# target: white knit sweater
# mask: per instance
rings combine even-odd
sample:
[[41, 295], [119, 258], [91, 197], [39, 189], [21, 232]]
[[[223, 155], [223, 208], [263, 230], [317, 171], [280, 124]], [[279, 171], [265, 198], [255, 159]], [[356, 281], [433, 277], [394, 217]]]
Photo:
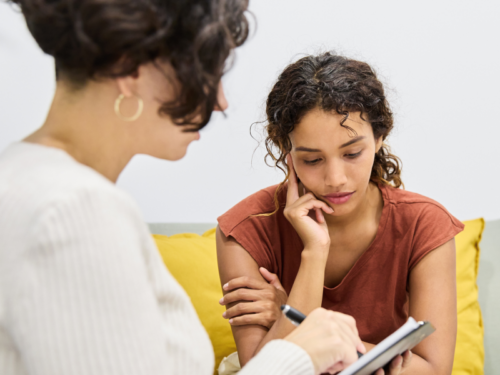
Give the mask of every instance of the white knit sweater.
[[[41, 375], [129, 375], [209, 374], [213, 373], [214, 357], [210, 341], [184, 291], [166, 269], [137, 207], [131, 198], [95, 171], [78, 163], [62, 150], [22, 142], [10, 146], [0, 156], [0, 375], [36, 374]], [[312, 374], [314, 370], [310, 358], [300, 347], [282, 340], [269, 343], [242, 371], [240, 375], [261, 374]]]

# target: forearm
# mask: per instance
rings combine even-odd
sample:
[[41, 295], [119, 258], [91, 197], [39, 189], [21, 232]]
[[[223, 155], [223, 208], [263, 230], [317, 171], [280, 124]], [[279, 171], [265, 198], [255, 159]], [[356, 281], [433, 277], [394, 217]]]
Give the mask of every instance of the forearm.
[[[320, 255], [304, 249], [301, 259], [301, 264], [288, 298], [287, 303], [303, 313], [307, 315], [313, 310], [321, 306], [323, 297], [324, 279], [326, 260], [326, 256]], [[289, 326], [293, 329], [293, 325]]]
[[[301, 264], [287, 301], [288, 304], [307, 315], [316, 308], [321, 307], [323, 294], [324, 278], [324, 274], [326, 258], [318, 255], [304, 249], [302, 255]], [[267, 333], [254, 351], [253, 355], [256, 355], [265, 344], [274, 339], [281, 339], [287, 336], [295, 327], [282, 315]]]
[[433, 365], [423, 358], [413, 352], [411, 362], [404, 372], [404, 375], [419, 375], [423, 374], [430, 375], [451, 375], [451, 368], [449, 372], [442, 371], [444, 369], [436, 369]]
[[[430, 375], [450, 375], [452, 371], [444, 373], [442, 369], [436, 369], [426, 360], [417, 354], [412, 352], [412, 357], [411, 362], [407, 368], [405, 368], [404, 375], [419, 375], [423, 374]], [[368, 352], [373, 349], [376, 345], [367, 342], [363, 342]]]

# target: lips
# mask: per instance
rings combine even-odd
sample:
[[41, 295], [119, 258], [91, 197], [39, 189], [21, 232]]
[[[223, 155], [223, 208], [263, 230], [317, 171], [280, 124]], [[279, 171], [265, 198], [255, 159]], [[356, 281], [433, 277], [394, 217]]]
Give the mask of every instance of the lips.
[[346, 203], [351, 197], [354, 193], [355, 192], [343, 192], [339, 193], [336, 193], [330, 194], [323, 196], [323, 198], [333, 204], [339, 205], [340, 204]]

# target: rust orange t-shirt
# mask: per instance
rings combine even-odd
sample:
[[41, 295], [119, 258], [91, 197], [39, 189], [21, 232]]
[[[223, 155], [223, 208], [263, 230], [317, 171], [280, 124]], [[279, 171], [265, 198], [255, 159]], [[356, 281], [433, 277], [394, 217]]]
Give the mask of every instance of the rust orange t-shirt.
[[[447, 211], [443, 206], [431, 199], [418, 194], [384, 185], [379, 185], [383, 198], [383, 207], [377, 234], [371, 245], [361, 256], [339, 285], [333, 288], [324, 287], [322, 307], [354, 316], [361, 339], [366, 342], [377, 344], [404, 324], [408, 317], [408, 284], [410, 271], [425, 255], [451, 239], [464, 229], [464, 225]], [[275, 208], [274, 201], [275, 185], [259, 191], [245, 199], [218, 218], [220, 228], [227, 237], [233, 237], [253, 258], [259, 266], [264, 267], [277, 275], [286, 291], [290, 293], [299, 268], [303, 246], [301, 239], [282, 213], [286, 202], [286, 185], [278, 194], [280, 209], [276, 214], [269, 216], [251, 216], [257, 214], [273, 212]]]

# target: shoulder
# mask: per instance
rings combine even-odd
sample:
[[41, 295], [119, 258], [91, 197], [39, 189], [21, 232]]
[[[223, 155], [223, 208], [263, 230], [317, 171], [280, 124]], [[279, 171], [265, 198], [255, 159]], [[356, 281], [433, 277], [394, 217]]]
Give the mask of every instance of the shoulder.
[[133, 200], [125, 193], [104, 177], [92, 169], [77, 162], [63, 151], [42, 146], [30, 145], [20, 145], [8, 149], [0, 155], [0, 206], [6, 207], [0, 214], [0, 222], [10, 221], [14, 227], [28, 229], [37, 223], [62, 212], [72, 213], [71, 218], [75, 217], [83, 210], [88, 213], [92, 211], [97, 214], [95, 220], [99, 219], [99, 214], [112, 213], [122, 213], [134, 217], [140, 214], [138, 209]]
[[[278, 263], [281, 233], [283, 232], [283, 227], [289, 229], [290, 225], [283, 215], [283, 209], [285, 205], [286, 189], [286, 185], [279, 189], [279, 185], [274, 185], [259, 191], [251, 195], [240, 202], [224, 214], [218, 218], [219, 228], [226, 237], [231, 237], [249, 253], [260, 267], [264, 267], [272, 272], [279, 274], [279, 268]], [[278, 209], [276, 213], [275, 194], [278, 202]]]
[[391, 203], [396, 205], [400, 205], [425, 204], [429, 204], [443, 207], [439, 203], [432, 199], [423, 195], [403, 189], [399, 188], [395, 188], [391, 186], [385, 185], [380, 186], [382, 192], [387, 200]]
[[[286, 193], [286, 186], [284, 186], [277, 192], [279, 185], [274, 185], [258, 191], [239, 202], [229, 210], [217, 219], [222, 230], [226, 235], [231, 232], [236, 227], [243, 222], [250, 218], [255, 217], [254, 215], [258, 215], [271, 213], [276, 210], [275, 199], [275, 195], [277, 194], [278, 203], [280, 207], [285, 204], [284, 197]], [[276, 216], [278, 213], [275, 214], [268, 217]], [[263, 216], [258, 218], [265, 218]]]
[[384, 201], [393, 206], [392, 212], [400, 221], [407, 222], [423, 221], [440, 222], [445, 222], [459, 228], [463, 228], [463, 224], [457, 219], [440, 203], [426, 196], [413, 192], [385, 185], [380, 187], [384, 197]]
[[443, 245], [452, 239], [463, 230], [464, 225], [447, 210], [443, 205], [432, 199], [419, 194], [386, 186], [381, 188], [384, 197], [391, 206], [391, 216], [390, 225], [392, 237], [407, 243], [408, 253], [408, 270], [412, 270], [427, 254]]

